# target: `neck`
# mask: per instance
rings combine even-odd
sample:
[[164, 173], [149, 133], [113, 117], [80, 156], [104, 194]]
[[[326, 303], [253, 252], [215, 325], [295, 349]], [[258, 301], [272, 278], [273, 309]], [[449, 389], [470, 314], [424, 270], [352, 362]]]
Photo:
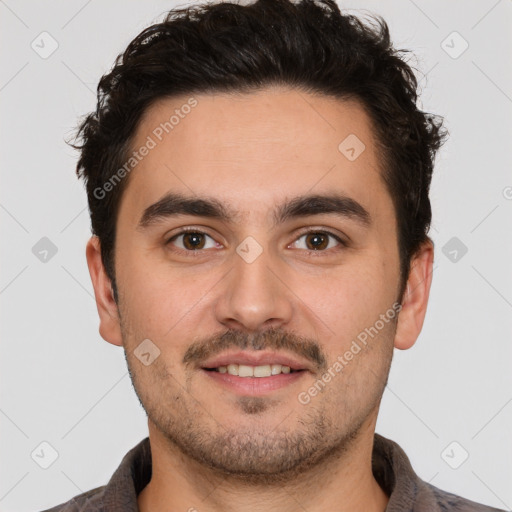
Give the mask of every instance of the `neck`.
[[311, 468], [287, 483], [257, 485], [222, 474], [191, 459], [167, 441], [159, 430], [149, 421], [149, 433], [152, 456], [152, 477], [150, 482], [137, 497], [140, 512], [157, 512], [171, 510], [180, 510], [192, 512], [245, 512], [274, 511], [291, 512], [301, 508], [310, 512], [317, 512], [335, 509], [340, 512], [384, 512], [389, 499], [373, 476], [371, 462], [375, 421], [363, 426], [358, 435], [342, 453]]

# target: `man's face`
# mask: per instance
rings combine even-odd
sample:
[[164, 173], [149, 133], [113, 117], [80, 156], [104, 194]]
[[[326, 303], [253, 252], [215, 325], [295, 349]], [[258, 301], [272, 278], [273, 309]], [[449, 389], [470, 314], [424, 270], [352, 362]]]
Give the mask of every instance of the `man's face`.
[[[277, 87], [246, 95], [196, 95], [197, 107], [182, 109], [189, 97], [160, 100], [148, 110], [138, 128], [132, 150], [148, 144], [148, 135], [156, 144], [132, 171], [118, 214], [115, 256], [122, 338], [134, 386], [151, 422], [163, 438], [196, 460], [227, 472], [266, 475], [297, 471], [324, 458], [328, 452], [343, 451], [362, 429], [373, 429], [391, 361], [396, 323], [387, 313], [399, 299], [399, 261], [395, 213], [381, 175], [382, 156], [377, 151], [370, 120], [358, 103], [311, 95]], [[145, 210], [168, 193], [218, 202], [231, 217], [224, 219], [201, 212], [160, 217], [139, 225]], [[227, 353], [222, 365], [240, 360], [240, 353], [250, 355], [258, 367], [284, 360], [303, 370], [267, 377], [235, 377], [205, 367]], [[313, 202], [284, 219], [276, 214], [281, 206], [294, 199], [312, 195], [347, 197], [362, 207], [359, 212], [313, 213]], [[157, 129], [177, 110], [189, 112], [167, 133]], [[148, 366], [138, 358], [136, 348], [146, 339], [145, 362], [160, 353]], [[331, 378], [321, 378], [331, 368]], [[307, 391], [316, 383], [317, 393]], [[360, 215], [365, 208], [368, 222]]]

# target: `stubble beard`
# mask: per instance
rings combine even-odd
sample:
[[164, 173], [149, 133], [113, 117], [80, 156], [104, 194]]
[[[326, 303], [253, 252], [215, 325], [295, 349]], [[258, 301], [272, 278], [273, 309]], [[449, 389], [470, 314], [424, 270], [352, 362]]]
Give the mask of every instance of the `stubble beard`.
[[[288, 417], [294, 410], [285, 415], [272, 397], [237, 397], [236, 406], [246, 416], [252, 415], [257, 419], [274, 408], [281, 417], [276, 427], [270, 429], [255, 420], [255, 427], [229, 428], [217, 421], [186, 389], [168, 370], [162, 358], [157, 358], [152, 365], [152, 371], [143, 376], [148, 367], [143, 367], [133, 354], [133, 349], [127, 350], [133, 340], [139, 338], [131, 336], [121, 320], [121, 327], [127, 365], [135, 392], [150, 421], [158, 430], [169, 447], [170, 453], [175, 453], [176, 449], [189, 458], [223, 477], [253, 485], [278, 486], [294, 481], [300, 476], [325, 467], [330, 463], [346, 455], [370, 421], [375, 421], [382, 395], [388, 379], [392, 356], [389, 350], [382, 354], [384, 361], [374, 374], [377, 382], [370, 397], [365, 397], [363, 409], [357, 399], [351, 399], [352, 410], [347, 410], [347, 403], [337, 404], [316, 396], [316, 402], [305, 405], [291, 430], [284, 427]], [[349, 378], [342, 375], [338, 379]]]
[[[299, 477], [346, 455], [370, 418], [378, 409], [382, 395], [380, 391], [376, 392], [370, 404], [363, 410], [344, 416], [342, 412], [336, 416], [329, 412], [329, 403], [312, 403], [302, 406], [305, 410], [290, 431], [278, 426], [285, 423], [288, 416], [281, 413], [280, 423], [272, 430], [263, 426], [228, 428], [217, 421], [181, 386], [175, 380], [162, 365], [153, 375], [155, 378], [152, 383], [141, 384], [138, 373], [132, 368], [139, 362], [127, 356], [127, 363], [136, 394], [149, 419], [159, 431], [169, 447], [170, 453], [175, 453], [177, 449], [188, 458], [224, 477], [254, 485], [279, 486], [294, 481]], [[236, 404], [242, 414], [258, 417], [270, 414], [270, 409], [280, 410], [269, 397], [238, 397]], [[150, 390], [159, 390], [159, 396], [153, 395]]]

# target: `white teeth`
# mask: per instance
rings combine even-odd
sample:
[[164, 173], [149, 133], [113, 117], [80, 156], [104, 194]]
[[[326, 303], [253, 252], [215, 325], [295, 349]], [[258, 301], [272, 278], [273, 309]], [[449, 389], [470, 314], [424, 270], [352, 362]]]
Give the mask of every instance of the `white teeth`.
[[263, 366], [258, 366], [254, 367], [254, 377], [268, 377], [272, 375], [271, 369], [271, 365], [261, 365]]
[[232, 375], [238, 376], [239, 369], [239, 365], [233, 364], [229, 364], [227, 367], [227, 373], [228, 373]]
[[277, 364], [272, 364], [271, 367], [271, 373], [272, 375], [276, 375], [280, 373], [281, 373], [282, 367], [281, 365]]
[[240, 365], [238, 367], [238, 376], [243, 377], [252, 377], [254, 373], [254, 369], [252, 366]]
[[243, 377], [268, 377], [282, 373], [290, 373], [290, 367], [278, 364], [254, 366], [246, 365], [230, 364], [226, 366], [221, 366], [216, 369], [219, 373], [229, 373], [227, 374]]

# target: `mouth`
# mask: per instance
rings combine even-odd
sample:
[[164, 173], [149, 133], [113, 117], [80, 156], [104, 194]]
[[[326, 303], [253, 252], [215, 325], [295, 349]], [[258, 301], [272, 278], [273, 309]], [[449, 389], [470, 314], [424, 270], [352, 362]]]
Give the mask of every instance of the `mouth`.
[[288, 366], [279, 364], [272, 364], [253, 366], [249, 365], [235, 364], [232, 363], [225, 366], [219, 366], [215, 368], [203, 368], [203, 370], [217, 372], [223, 374], [227, 374], [244, 378], [251, 377], [260, 378], [264, 378], [282, 374], [287, 374], [305, 371], [304, 369], [293, 369]]
[[204, 363], [201, 368], [204, 374], [215, 383], [233, 392], [246, 396], [260, 396], [287, 386], [302, 378], [311, 371], [304, 363], [284, 354], [247, 352], [239, 352], [219, 356]]

